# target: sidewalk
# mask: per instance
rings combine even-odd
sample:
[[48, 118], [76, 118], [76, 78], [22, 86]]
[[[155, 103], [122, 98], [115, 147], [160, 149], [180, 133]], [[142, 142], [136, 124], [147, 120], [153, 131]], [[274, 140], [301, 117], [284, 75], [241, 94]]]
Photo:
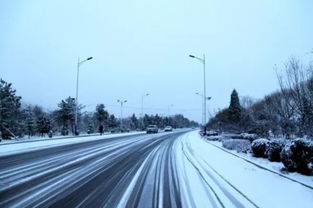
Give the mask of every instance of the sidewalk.
[[[47, 148], [56, 146], [82, 142], [87, 141], [91, 141], [95, 140], [112, 138], [124, 136], [140, 135], [144, 133], [145, 132], [132, 132], [128, 133], [107, 134], [100, 136], [99, 134], [95, 135], [83, 135], [76, 137], [73, 136], [49, 138], [41, 139], [36, 139], [16, 142], [6, 143], [0, 145], [0, 156], [8, 155], [23, 152], [31, 151], [39, 149]], [[85, 138], [88, 137], [88, 140]]]
[[[227, 192], [231, 193], [236, 192], [248, 199], [256, 205], [255, 207], [277, 207], [292, 208], [297, 207], [308, 208], [312, 207], [313, 201], [313, 190], [296, 182], [290, 180], [267, 170], [261, 168], [247, 161], [226, 152], [201, 138], [197, 131], [193, 131], [182, 138], [182, 144], [192, 160], [196, 161], [195, 165], [201, 172], [203, 178], [208, 181], [212, 180], [212, 175], [215, 175], [216, 182], [209, 183], [214, 189], [214, 184], [220, 185]], [[306, 179], [312, 180], [312, 177], [308, 176], [301, 176]], [[223, 199], [228, 196], [223, 194], [218, 196]]]

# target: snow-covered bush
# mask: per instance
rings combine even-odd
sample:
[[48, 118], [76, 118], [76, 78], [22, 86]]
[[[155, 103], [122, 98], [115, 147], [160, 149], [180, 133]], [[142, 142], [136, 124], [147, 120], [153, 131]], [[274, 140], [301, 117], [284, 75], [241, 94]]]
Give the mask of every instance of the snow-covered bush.
[[286, 143], [286, 140], [280, 139], [272, 139], [274, 140], [270, 140], [267, 144], [265, 153], [270, 161], [277, 161], [277, 162], [281, 161], [280, 155], [282, 150], [284, 147]]
[[269, 141], [268, 139], [257, 139], [252, 142], [251, 147], [253, 153], [255, 157], [266, 157], [266, 154], [265, 153], [267, 145]]
[[313, 163], [313, 142], [307, 139], [296, 139], [286, 145], [283, 149], [281, 153], [281, 158], [282, 162], [288, 171], [296, 171], [305, 174], [311, 174], [313, 173], [313, 169], [311, 164]]
[[223, 147], [231, 150], [236, 150], [238, 152], [245, 152], [245, 153], [249, 151], [251, 146], [251, 144], [248, 140], [236, 139], [230, 139], [222, 141], [222, 143]]

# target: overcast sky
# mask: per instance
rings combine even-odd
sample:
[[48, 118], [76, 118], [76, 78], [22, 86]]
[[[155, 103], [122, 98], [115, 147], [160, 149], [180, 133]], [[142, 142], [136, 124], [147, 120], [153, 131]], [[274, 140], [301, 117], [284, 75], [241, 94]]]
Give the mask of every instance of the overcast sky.
[[39, 104], [48, 109], [55, 109], [59, 101], [69, 96], [75, 97], [76, 73], [77, 58], [95, 57], [94, 59], [81, 66], [80, 81], [79, 102], [87, 106], [88, 110], [94, 109], [97, 103], [104, 103], [110, 112], [119, 115], [116, 99], [128, 99], [124, 110], [126, 114], [140, 113], [141, 94], [148, 92], [152, 95], [144, 100], [145, 113], [158, 113], [166, 116], [170, 104], [174, 104], [169, 114], [180, 113], [197, 121], [201, 122], [201, 97], [194, 95], [197, 91], [202, 92], [202, 64], [188, 57], [189, 53], [200, 56], [205, 52], [207, 64], [207, 94], [213, 97], [208, 106], [211, 113], [228, 105], [231, 91], [235, 87], [241, 96], [248, 96], [259, 98], [278, 89], [274, 68], [274, 64], [281, 65], [292, 55], [302, 56], [313, 48], [313, 0], [264, 0], [260, 1], [242, 0], [154, 0], [123, 0], [49, 0], [0, 0], [0, 77], [13, 84], [26, 103]]

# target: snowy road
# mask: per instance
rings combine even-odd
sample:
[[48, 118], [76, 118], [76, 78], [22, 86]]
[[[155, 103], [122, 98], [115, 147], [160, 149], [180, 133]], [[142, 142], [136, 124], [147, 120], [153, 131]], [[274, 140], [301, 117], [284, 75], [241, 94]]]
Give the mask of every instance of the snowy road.
[[[296, 204], [306, 207], [313, 203], [313, 191], [275, 175], [254, 167], [250, 164], [226, 153], [203, 141], [198, 135], [196, 131], [191, 132], [182, 131], [170, 133], [163, 133], [151, 135], [136, 135], [102, 139], [49, 147], [44, 149], [36, 149], [28, 152], [0, 156], [0, 207], [141, 207], [145, 208], [154, 207], [254, 207], [291, 207]], [[274, 199], [271, 190], [280, 191]], [[293, 199], [288, 199], [292, 194], [296, 194]], [[271, 185], [280, 187], [266, 187]], [[284, 202], [282, 196], [287, 197]]]

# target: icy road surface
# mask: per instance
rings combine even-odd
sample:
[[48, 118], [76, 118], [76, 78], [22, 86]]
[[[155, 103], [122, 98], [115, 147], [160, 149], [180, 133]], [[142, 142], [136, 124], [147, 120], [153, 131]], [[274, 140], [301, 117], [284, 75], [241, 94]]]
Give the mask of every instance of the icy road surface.
[[259, 168], [243, 160], [225, 152], [201, 139], [196, 131], [191, 132], [181, 131], [170, 133], [163, 133], [151, 135], [131, 135], [100, 139], [66, 142], [45, 146], [32, 144], [33, 148], [26, 150], [19, 146], [21, 152], [4, 151], [0, 157], [0, 207], [141, 207], [145, 208], [154, 207], [214, 207], [265, 207], [285, 207], [312, 207], [313, 201], [313, 190], [309, 188]]

